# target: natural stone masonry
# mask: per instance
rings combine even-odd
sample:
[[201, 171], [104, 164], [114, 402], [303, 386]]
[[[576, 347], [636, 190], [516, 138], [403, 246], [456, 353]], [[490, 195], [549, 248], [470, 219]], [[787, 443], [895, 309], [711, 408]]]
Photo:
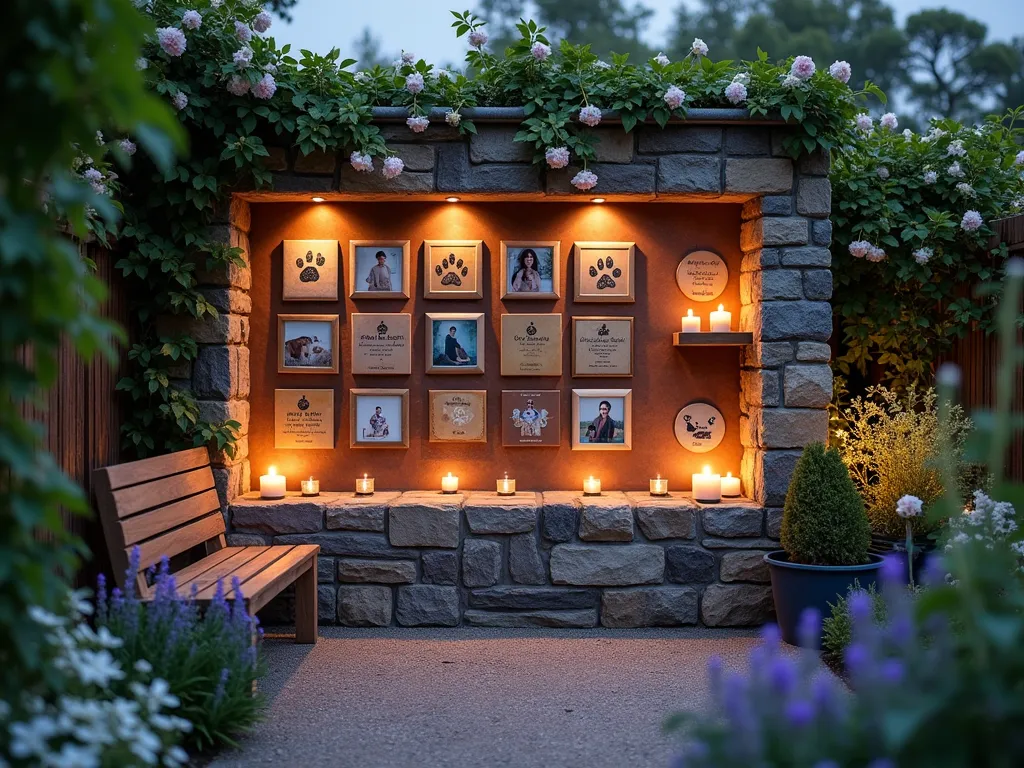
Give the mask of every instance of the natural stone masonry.
[[423, 494], [406, 494], [390, 504], [389, 515], [389, 541], [396, 546], [457, 548], [459, 544], [459, 536], [461, 508], [464, 499], [462, 495], [444, 495], [436, 493], [431, 495]]

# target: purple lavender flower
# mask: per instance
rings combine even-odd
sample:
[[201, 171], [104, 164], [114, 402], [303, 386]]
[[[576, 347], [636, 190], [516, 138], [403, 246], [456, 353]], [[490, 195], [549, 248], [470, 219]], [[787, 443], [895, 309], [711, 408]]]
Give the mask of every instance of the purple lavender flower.
[[791, 660], [783, 656], [777, 656], [772, 661], [769, 673], [770, 680], [772, 688], [775, 692], [781, 695], [787, 695], [795, 688], [797, 681], [797, 675], [795, 666]]
[[793, 726], [797, 728], [802, 728], [809, 724], [813, 721], [815, 712], [811, 702], [801, 699], [794, 699], [787, 704], [785, 712], [788, 722]]
[[863, 590], [859, 590], [850, 594], [847, 603], [848, 610], [854, 625], [861, 626], [871, 622], [873, 609], [871, 595]]
[[226, 685], [230, 674], [229, 669], [225, 667], [221, 671], [220, 677], [214, 693], [213, 702], [213, 706], [216, 707], [224, 697], [226, 690]]
[[768, 649], [773, 652], [779, 647], [781, 640], [781, 633], [777, 624], [773, 623], [769, 623], [763, 626], [761, 634], [762, 644]]
[[858, 676], [865, 672], [870, 661], [870, 655], [868, 649], [864, 644], [857, 642], [853, 642], [847, 648], [845, 652], [845, 665], [852, 675]]
[[129, 557], [129, 565], [125, 573], [125, 582], [127, 590], [126, 597], [134, 597], [134, 593], [137, 574], [138, 576], [141, 560], [141, 551], [138, 546], [134, 546]]
[[904, 679], [905, 669], [904, 665], [899, 659], [888, 659], [882, 663], [880, 670], [882, 679], [887, 683], [893, 685], [900, 683]]
[[709, 680], [709, 685], [712, 693], [716, 700], [719, 701], [722, 693], [723, 672], [723, 663], [721, 657], [716, 654], [709, 657], [707, 664], [707, 669]]
[[913, 620], [909, 614], [903, 613], [892, 618], [888, 626], [888, 637], [889, 641], [898, 646], [904, 646], [912, 640], [914, 632]]
[[101, 573], [97, 578], [96, 610], [97, 620], [100, 625], [106, 624], [108, 619], [108, 599], [105, 576]]
[[811, 607], [804, 610], [800, 617], [798, 631], [799, 645], [804, 648], [812, 649], [816, 649], [820, 643], [821, 633], [821, 612], [816, 608]]
[[904, 582], [904, 577], [906, 572], [904, 564], [900, 562], [898, 558], [892, 557], [887, 557], [883, 559], [883, 564], [881, 570], [881, 574], [883, 585], [898, 585], [902, 587]]

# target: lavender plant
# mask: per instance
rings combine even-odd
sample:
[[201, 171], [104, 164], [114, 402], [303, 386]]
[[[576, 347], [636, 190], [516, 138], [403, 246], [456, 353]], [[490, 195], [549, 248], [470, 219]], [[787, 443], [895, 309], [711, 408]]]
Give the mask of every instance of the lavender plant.
[[101, 576], [97, 592], [97, 625], [124, 641], [113, 653], [124, 666], [131, 666], [137, 659], [145, 659], [159, 676], [168, 682], [171, 693], [181, 700], [180, 713], [194, 725], [186, 745], [201, 750], [220, 745], [235, 745], [237, 737], [247, 731], [258, 721], [262, 708], [262, 697], [253, 691], [254, 683], [262, 673], [258, 642], [261, 635], [256, 618], [248, 613], [237, 578], [227, 593], [222, 581], [218, 581], [214, 597], [205, 611], [201, 611], [195, 599], [178, 597], [175, 576], [170, 573], [166, 557], [151, 573], [154, 593], [152, 601], [142, 602], [134, 589], [139, 559], [137, 548], [132, 554], [124, 592], [116, 587], [108, 593]]

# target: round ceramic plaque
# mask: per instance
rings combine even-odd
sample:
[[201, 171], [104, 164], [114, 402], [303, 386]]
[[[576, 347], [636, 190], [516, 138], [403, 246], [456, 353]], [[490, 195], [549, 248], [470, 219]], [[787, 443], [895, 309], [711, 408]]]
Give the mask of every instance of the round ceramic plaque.
[[685, 256], [680, 262], [676, 271], [676, 278], [678, 286], [685, 296], [695, 301], [706, 302], [716, 299], [723, 293], [728, 282], [728, 268], [721, 256], [709, 251], [693, 251]]
[[680, 410], [675, 419], [674, 430], [677, 441], [687, 450], [697, 453], [704, 453], [712, 450], [718, 446], [724, 437], [726, 429], [725, 419], [719, 410], [708, 403], [696, 402], [688, 405]]

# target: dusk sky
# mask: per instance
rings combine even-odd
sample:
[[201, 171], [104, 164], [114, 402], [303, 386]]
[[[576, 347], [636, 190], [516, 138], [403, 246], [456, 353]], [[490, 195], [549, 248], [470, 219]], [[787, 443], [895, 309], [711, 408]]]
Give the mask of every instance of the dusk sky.
[[[367, 25], [382, 42], [383, 51], [397, 54], [403, 47], [434, 63], [461, 62], [467, 44], [454, 38], [449, 9], [463, 10], [475, 3], [454, 4], [448, 0], [388, 0], [384, 2], [353, 2], [349, 0], [300, 0], [292, 12], [294, 20], [291, 24], [276, 20], [272, 33], [280, 43], [291, 42], [294, 49], [305, 48], [322, 53], [339, 46], [344, 56], [352, 54], [353, 42]], [[1024, 34], [1024, 15], [1021, 11], [1021, 0], [950, 0], [944, 3], [923, 2], [919, 0], [888, 0], [896, 9], [900, 21], [910, 14], [927, 7], [945, 7], [963, 12], [987, 24], [991, 38], [1007, 40]], [[680, 0], [641, 0], [656, 12], [645, 37], [653, 47], [662, 46]]]

